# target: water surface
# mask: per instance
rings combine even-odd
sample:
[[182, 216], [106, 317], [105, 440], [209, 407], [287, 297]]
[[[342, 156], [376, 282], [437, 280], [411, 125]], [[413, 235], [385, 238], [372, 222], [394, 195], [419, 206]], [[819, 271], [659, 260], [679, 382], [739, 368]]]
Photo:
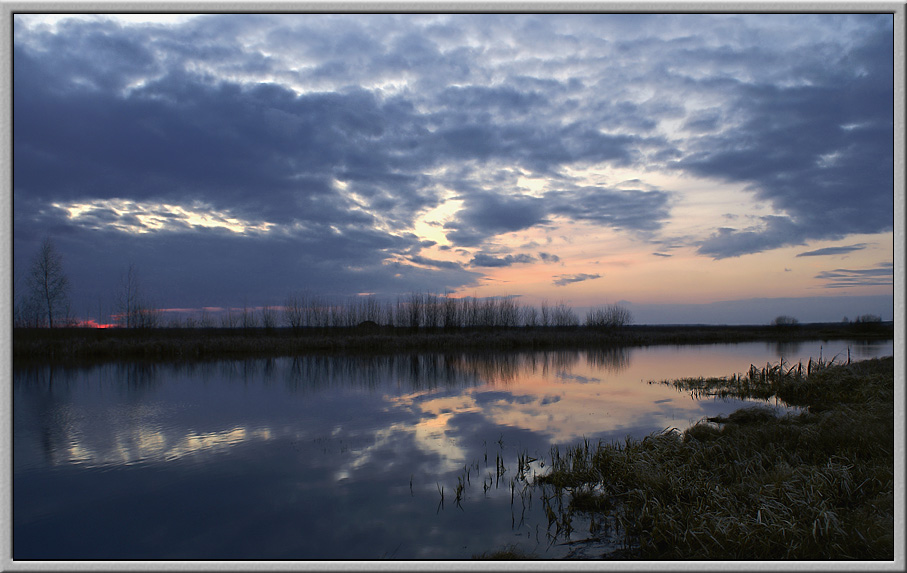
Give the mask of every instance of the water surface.
[[[757, 343], [529, 353], [276, 358], [187, 364], [123, 363], [76, 369], [43, 367], [14, 370], [13, 558], [18, 559], [463, 559], [513, 544], [544, 558], [565, 555], [565, 539], [552, 537], [538, 501], [510, 489], [519, 453], [539, 458], [532, 468], [539, 472], [550, 447], [588, 439], [621, 440], [671, 428], [683, 429], [704, 417], [729, 413], [746, 404], [736, 400], [698, 400], [667, 385], [647, 383], [689, 376], [725, 376], [782, 359], [791, 364], [813, 358], [862, 359], [893, 354], [893, 342], [814, 342], [785, 345]], [[499, 456], [509, 471], [495, 475]], [[464, 485], [458, 504], [454, 492], [461, 481]]]

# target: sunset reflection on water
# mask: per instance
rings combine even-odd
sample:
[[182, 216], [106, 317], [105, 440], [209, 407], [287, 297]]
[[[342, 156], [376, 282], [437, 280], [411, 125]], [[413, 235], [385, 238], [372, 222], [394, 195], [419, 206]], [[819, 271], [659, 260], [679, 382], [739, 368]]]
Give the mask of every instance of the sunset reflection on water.
[[[526, 510], [511, 523], [510, 493], [506, 485], [488, 489], [486, 480], [499, 458], [511, 468], [520, 452], [543, 460], [551, 447], [586, 439], [621, 440], [671, 428], [683, 429], [704, 417], [728, 413], [746, 404], [736, 400], [699, 400], [658, 381], [690, 376], [725, 376], [780, 359], [773, 344], [749, 344], [476, 355], [323, 356], [177, 364], [111, 364], [74, 369], [40, 367], [14, 371], [14, 527], [17, 552], [47, 558], [121, 558], [142, 556], [184, 558], [375, 558], [399, 545], [398, 557], [461, 557], [510, 543], [517, 533], [547, 556], [556, 548], [544, 545], [533, 528], [544, 517]], [[812, 343], [784, 349], [786, 363], [852, 348], [861, 357], [893, 354], [892, 342], [871, 345]], [[241, 543], [205, 533], [205, 543], [185, 544], [175, 536], [195, 539], [203, 529], [243, 532], [250, 527], [299, 534], [288, 545], [261, 541], [261, 532]], [[463, 493], [462, 519], [449, 511], [452, 492], [469, 468], [471, 487]], [[178, 521], [178, 515], [154, 512], [162, 503], [196, 515], [192, 525]], [[124, 506], [148, 518], [148, 530], [125, 524]], [[213, 517], [224, 496], [230, 500], [230, 516]], [[315, 515], [331, 517], [327, 528], [305, 518]], [[345, 540], [353, 534], [362, 540], [352, 551]], [[75, 510], [88, 504], [94, 509], [89, 516]], [[443, 490], [448, 504], [438, 505]], [[74, 525], [87, 518], [91, 527]]]

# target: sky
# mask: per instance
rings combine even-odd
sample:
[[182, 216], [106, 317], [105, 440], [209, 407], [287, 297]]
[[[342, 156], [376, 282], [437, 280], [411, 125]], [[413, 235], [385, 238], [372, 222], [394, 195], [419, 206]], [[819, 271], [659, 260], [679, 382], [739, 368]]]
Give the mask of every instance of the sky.
[[74, 315], [103, 322], [129, 265], [134, 265], [144, 291], [163, 310], [280, 305], [295, 291], [346, 298], [370, 295], [390, 299], [413, 291], [479, 297], [512, 296], [525, 306], [562, 302], [579, 310], [617, 302], [631, 310], [635, 323], [766, 323], [781, 313], [806, 321], [834, 321], [869, 313], [893, 319], [894, 219], [894, 22], [892, 14], [236, 14], [80, 15], [16, 14], [13, 19], [13, 277], [18, 285], [44, 237], [52, 237], [70, 280]]

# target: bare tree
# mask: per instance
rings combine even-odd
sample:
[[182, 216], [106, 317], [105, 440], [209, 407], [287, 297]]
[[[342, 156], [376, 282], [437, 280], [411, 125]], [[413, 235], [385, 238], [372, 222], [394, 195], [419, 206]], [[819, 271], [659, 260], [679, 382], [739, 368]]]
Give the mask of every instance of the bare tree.
[[298, 292], [288, 296], [284, 305], [284, 323], [291, 328], [294, 332], [298, 332], [303, 326], [307, 326], [306, 321], [306, 297], [304, 293]]
[[424, 299], [422, 293], [412, 292], [408, 296], [408, 305], [406, 306], [407, 316], [407, 326], [413, 329], [418, 329], [423, 322], [424, 306]]
[[561, 301], [553, 308], [552, 313], [551, 324], [556, 327], [569, 327], [576, 326], [580, 323], [574, 310]]
[[364, 315], [361, 320], [373, 321], [377, 323], [380, 322], [381, 316], [381, 306], [378, 300], [372, 295], [368, 295], [364, 302]]
[[121, 280], [121, 286], [117, 298], [118, 322], [126, 328], [154, 328], [160, 324], [160, 313], [143, 295], [138, 273], [134, 264], [130, 264], [126, 273]]
[[540, 321], [540, 326], [546, 327], [551, 324], [550, 315], [550, 311], [547, 299], [546, 299], [541, 302]]
[[457, 299], [451, 297], [451, 293], [447, 291], [444, 296], [442, 306], [442, 327], [448, 329], [458, 327], [460, 326], [460, 320], [458, 310], [458, 304]]
[[277, 324], [277, 317], [275, 309], [269, 305], [265, 305], [260, 309], [261, 318], [260, 322], [263, 327], [268, 330], [273, 330]]
[[63, 269], [62, 258], [56, 249], [51, 239], [47, 236], [41, 243], [38, 252], [26, 277], [26, 288], [25, 299], [22, 303], [22, 312], [34, 319], [34, 325], [45, 325], [52, 328], [66, 322], [65, 319], [69, 312], [70, 307], [69, 298], [69, 281]]
[[498, 326], [511, 327], [517, 326], [520, 316], [520, 306], [514, 298], [510, 297], [506, 297], [499, 301], [498, 321]]
[[134, 264], [130, 264], [126, 273], [122, 278], [117, 300], [118, 320], [121, 326], [128, 328], [135, 328], [137, 325], [137, 321], [139, 305], [139, 285], [137, 273]]
[[14, 313], [14, 325], [17, 327], [40, 327], [46, 325], [45, 321], [46, 317], [42, 311], [37, 293], [29, 286], [30, 278], [19, 273], [15, 273], [14, 294], [15, 302], [13, 311]]
[[244, 329], [250, 329], [256, 327], [256, 319], [252, 309], [248, 308], [248, 306], [244, 300], [244, 302], [241, 317], [241, 327]]
[[236, 328], [239, 322], [238, 316], [234, 313], [232, 308], [227, 308], [225, 313], [221, 315], [221, 319], [220, 323], [222, 328], [227, 328], [231, 329]]
[[632, 318], [631, 312], [627, 308], [617, 304], [611, 304], [602, 307], [591, 309], [587, 314], [585, 323], [587, 327], [606, 328], [618, 328], [630, 325]]
[[210, 328], [214, 326], [213, 319], [206, 308], [203, 308], [198, 323], [201, 328]]
[[385, 302], [384, 319], [384, 324], [394, 327], [398, 325], [397, 313], [398, 307], [391, 301], [389, 300]]
[[524, 308], [522, 315], [523, 324], [528, 327], [537, 327], [539, 320], [539, 314], [537, 309], [533, 306], [529, 306]]

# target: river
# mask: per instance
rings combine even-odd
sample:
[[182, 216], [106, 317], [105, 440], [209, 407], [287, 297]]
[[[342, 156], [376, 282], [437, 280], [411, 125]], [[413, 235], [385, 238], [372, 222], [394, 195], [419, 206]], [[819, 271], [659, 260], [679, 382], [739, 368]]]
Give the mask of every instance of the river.
[[518, 353], [277, 358], [197, 363], [116, 363], [78, 368], [41, 366], [13, 370], [13, 559], [237, 560], [463, 559], [512, 545], [546, 559], [564, 556], [568, 540], [549, 531], [539, 503], [515, 476], [517, 455], [534, 457], [532, 472], [542, 472], [550, 447], [584, 440], [621, 440], [671, 428], [684, 429], [704, 417], [729, 413], [747, 404], [737, 400], [700, 399], [655, 382], [683, 377], [725, 376], [784, 360], [785, 365], [820, 358], [842, 362], [893, 355], [893, 342], [811, 341], [792, 344], [754, 343]]

